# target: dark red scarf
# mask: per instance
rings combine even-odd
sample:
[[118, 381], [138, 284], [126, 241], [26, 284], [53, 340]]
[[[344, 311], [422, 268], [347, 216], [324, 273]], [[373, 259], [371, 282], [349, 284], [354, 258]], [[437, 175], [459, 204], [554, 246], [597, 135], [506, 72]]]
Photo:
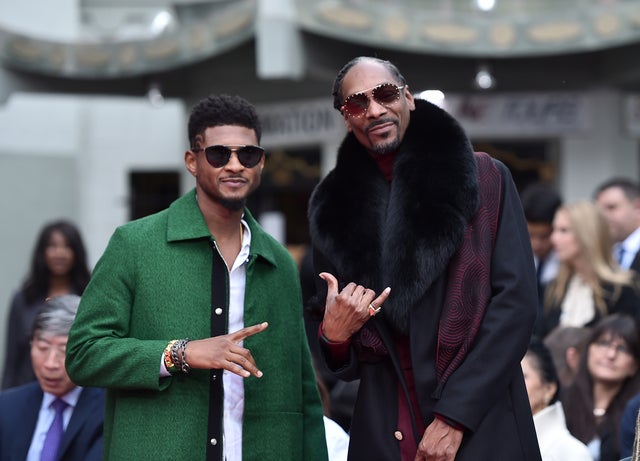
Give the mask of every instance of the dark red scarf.
[[[439, 328], [438, 348], [436, 364], [436, 369], [439, 385], [435, 393], [439, 394], [444, 383], [453, 372], [463, 361], [476, 335], [485, 313], [491, 296], [490, 266], [498, 225], [502, 186], [501, 175], [490, 157], [484, 153], [476, 153], [478, 173], [480, 201], [479, 208], [466, 228], [463, 241], [449, 264], [447, 291]], [[469, 300], [474, 304], [468, 306]]]

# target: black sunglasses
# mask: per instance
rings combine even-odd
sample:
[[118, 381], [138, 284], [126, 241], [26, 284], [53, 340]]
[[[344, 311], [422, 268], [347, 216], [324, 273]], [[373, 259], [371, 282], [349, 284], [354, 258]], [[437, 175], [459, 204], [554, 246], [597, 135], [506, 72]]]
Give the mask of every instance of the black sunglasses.
[[239, 161], [245, 168], [253, 168], [259, 163], [265, 151], [262, 147], [251, 145], [235, 145], [231, 146], [223, 145], [214, 145], [204, 148], [205, 155], [207, 160], [210, 165], [216, 168], [224, 167], [230, 160], [232, 152], [236, 152]]
[[400, 97], [401, 90], [407, 85], [400, 86], [390, 83], [382, 83], [370, 89], [352, 94], [346, 98], [341, 109], [348, 115], [352, 117], [361, 117], [367, 110], [369, 105], [370, 99], [369, 93], [371, 93], [371, 97], [379, 104], [386, 106], [390, 105], [397, 101]]

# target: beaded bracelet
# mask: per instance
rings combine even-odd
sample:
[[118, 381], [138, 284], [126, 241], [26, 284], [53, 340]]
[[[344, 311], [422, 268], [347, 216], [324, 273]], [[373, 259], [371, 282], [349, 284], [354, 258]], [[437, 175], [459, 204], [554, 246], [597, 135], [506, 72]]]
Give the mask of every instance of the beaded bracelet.
[[179, 368], [177, 367], [176, 362], [173, 358], [172, 349], [177, 340], [171, 340], [167, 345], [164, 350], [164, 365], [168, 372], [172, 374], [178, 372]]

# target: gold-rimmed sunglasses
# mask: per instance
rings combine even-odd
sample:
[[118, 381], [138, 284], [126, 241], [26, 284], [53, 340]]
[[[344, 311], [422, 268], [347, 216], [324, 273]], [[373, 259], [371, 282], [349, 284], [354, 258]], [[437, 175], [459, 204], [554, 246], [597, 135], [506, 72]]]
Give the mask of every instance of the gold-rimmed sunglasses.
[[407, 85], [399, 86], [392, 83], [382, 83], [372, 88], [352, 94], [346, 98], [341, 108], [341, 111], [351, 117], [360, 117], [365, 114], [369, 106], [371, 98], [377, 103], [386, 107], [396, 102], [400, 97], [401, 92]]

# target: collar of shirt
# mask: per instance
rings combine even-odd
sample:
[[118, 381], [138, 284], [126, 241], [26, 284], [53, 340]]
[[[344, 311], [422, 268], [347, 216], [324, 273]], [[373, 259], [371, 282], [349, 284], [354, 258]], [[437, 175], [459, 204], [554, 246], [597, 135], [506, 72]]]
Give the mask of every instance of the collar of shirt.
[[640, 249], [640, 227], [633, 232], [622, 242], [618, 245], [624, 249], [625, 253], [636, 254]]
[[[29, 450], [25, 461], [39, 461], [46, 434], [54, 418], [54, 411], [51, 407], [52, 402], [58, 397], [45, 391], [43, 396], [37, 422], [33, 434]], [[76, 406], [83, 388], [79, 386], [77, 386], [66, 394], [61, 397], [68, 405], [63, 414], [63, 427], [66, 429], [70, 421], [73, 410]]]
[[[75, 407], [79, 398], [83, 388], [79, 386], [76, 386], [69, 392], [61, 397], [70, 407]], [[54, 400], [59, 397], [44, 391], [41, 409], [48, 409], [51, 405]]]
[[241, 224], [243, 228], [241, 247], [241, 249], [232, 267], [230, 272], [246, 262], [248, 258], [250, 253], [251, 233], [250, 229], [248, 225], [244, 219], [242, 219]]

